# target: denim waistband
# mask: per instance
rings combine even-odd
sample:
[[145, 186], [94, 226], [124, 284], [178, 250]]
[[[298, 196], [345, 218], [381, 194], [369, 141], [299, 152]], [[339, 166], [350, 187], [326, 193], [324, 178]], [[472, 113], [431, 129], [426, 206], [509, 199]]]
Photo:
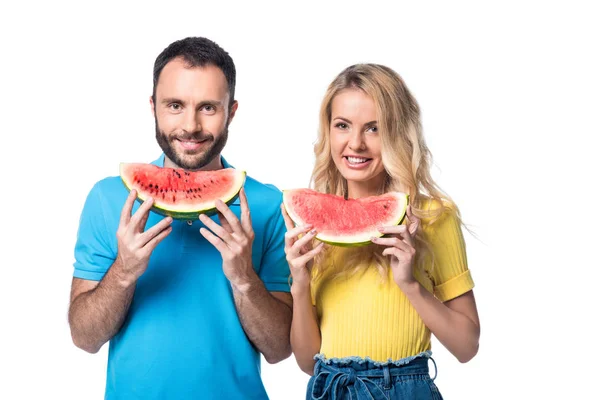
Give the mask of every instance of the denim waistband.
[[385, 387], [390, 385], [392, 377], [419, 375], [429, 375], [428, 363], [431, 358], [435, 367], [435, 376], [433, 380], [437, 377], [437, 368], [430, 352], [424, 352], [414, 356], [394, 362], [381, 363], [358, 357], [349, 357], [334, 359], [327, 359], [320, 355], [316, 356], [317, 361], [314, 368], [314, 383], [310, 395], [313, 400], [325, 399], [329, 396], [335, 397], [346, 390], [357, 393], [361, 393], [367, 398], [378, 399], [388, 399], [380, 387], [370, 379], [383, 378]]
[[341, 358], [328, 358], [323, 354], [318, 354], [314, 356], [314, 360], [319, 360], [326, 364], [330, 364], [334, 363], [339, 366], [347, 365], [353, 362], [357, 364], [365, 364], [372, 366], [382, 366], [389, 365], [400, 366], [408, 364], [414, 360], [420, 358], [431, 358], [432, 354], [431, 350], [427, 350], [414, 355], [396, 360], [389, 359], [386, 361], [377, 361], [373, 360], [369, 357], [350, 356]]
[[435, 365], [435, 360], [425, 353], [418, 356], [413, 357], [405, 362], [397, 364], [393, 362], [389, 363], [378, 363], [368, 359], [360, 359], [352, 357], [337, 359], [326, 359], [318, 358], [315, 367], [315, 375], [318, 369], [330, 372], [336, 372], [349, 373], [351, 369], [356, 376], [375, 377], [383, 377], [386, 373], [392, 376], [428, 374], [429, 370], [428, 362], [431, 358]]

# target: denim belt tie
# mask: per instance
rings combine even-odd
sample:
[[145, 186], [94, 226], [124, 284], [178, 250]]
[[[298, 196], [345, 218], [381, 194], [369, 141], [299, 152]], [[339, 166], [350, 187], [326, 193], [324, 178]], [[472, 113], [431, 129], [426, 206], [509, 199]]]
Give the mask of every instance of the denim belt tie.
[[[373, 381], [364, 376], [357, 375], [355, 371], [351, 369], [347, 372], [333, 372], [325, 369], [316, 376], [315, 382], [311, 396], [313, 400], [320, 400], [326, 398], [337, 398], [343, 394], [345, 388], [348, 392], [351, 399], [355, 399], [360, 393], [366, 398], [377, 400], [389, 400], [386, 395]], [[315, 393], [316, 389], [322, 387], [324, 388], [320, 393]]]

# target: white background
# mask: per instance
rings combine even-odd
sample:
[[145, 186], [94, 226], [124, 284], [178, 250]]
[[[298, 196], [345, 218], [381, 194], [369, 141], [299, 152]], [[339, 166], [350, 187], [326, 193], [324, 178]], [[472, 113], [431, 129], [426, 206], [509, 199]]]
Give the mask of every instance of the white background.
[[[600, 92], [599, 23], [591, 1], [413, 2], [305, 2], [198, 2], [147, 2], [133, 7], [126, 2], [86, 4], [6, 2], [0, 7], [0, 123], [2, 143], [1, 196], [2, 221], [0, 297], [1, 317], [1, 399], [102, 399], [108, 346], [93, 356], [72, 346], [66, 317], [76, 231], [83, 200], [94, 182], [107, 175], [117, 175], [119, 161], [152, 162], [159, 154], [148, 100], [152, 87], [152, 65], [157, 54], [172, 41], [190, 35], [208, 36], [231, 53], [238, 69], [237, 99], [240, 103], [224, 156], [259, 180], [284, 188], [307, 186], [313, 160], [312, 145], [316, 137], [318, 106], [327, 85], [342, 68], [357, 62], [379, 62], [394, 68], [403, 76], [422, 107], [426, 139], [435, 157], [434, 177], [460, 206], [466, 221], [478, 236], [465, 236], [482, 326], [480, 353], [469, 363], [461, 365], [435, 340], [433, 349], [440, 373], [436, 381], [446, 399], [483, 399], [582, 398], [597, 392], [598, 338], [591, 324], [597, 319], [599, 180], [598, 149]], [[264, 363], [264, 380], [272, 399], [303, 399], [307, 376], [300, 372], [292, 357], [274, 366]]]

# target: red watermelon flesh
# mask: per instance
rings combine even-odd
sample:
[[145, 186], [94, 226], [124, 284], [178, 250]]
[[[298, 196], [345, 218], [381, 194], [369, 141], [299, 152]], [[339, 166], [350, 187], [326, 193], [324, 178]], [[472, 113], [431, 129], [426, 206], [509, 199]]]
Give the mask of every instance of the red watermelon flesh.
[[153, 164], [135, 163], [120, 163], [120, 175], [125, 185], [129, 190], [136, 189], [139, 201], [143, 201], [149, 197], [154, 199], [153, 210], [164, 215], [168, 215], [178, 219], [188, 219], [197, 218], [200, 213], [211, 214], [216, 212], [215, 200], [219, 199], [226, 203], [233, 201], [236, 197], [244, 183], [246, 175], [245, 171], [228, 168], [211, 171], [188, 171], [183, 169], [159, 167]]
[[284, 207], [294, 222], [298, 225], [312, 224], [317, 231], [317, 239], [335, 245], [360, 245], [370, 243], [371, 237], [381, 237], [382, 233], [377, 230], [381, 226], [398, 225], [403, 221], [408, 203], [408, 195], [400, 192], [392, 192], [381, 195], [347, 200], [340, 196], [322, 193], [309, 189], [283, 190]]

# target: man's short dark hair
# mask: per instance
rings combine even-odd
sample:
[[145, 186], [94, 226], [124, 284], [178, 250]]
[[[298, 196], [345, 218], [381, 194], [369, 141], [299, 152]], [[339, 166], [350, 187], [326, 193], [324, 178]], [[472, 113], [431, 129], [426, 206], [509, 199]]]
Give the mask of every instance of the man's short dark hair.
[[160, 74], [167, 63], [176, 58], [181, 57], [188, 63], [190, 67], [204, 67], [208, 65], [213, 65], [221, 69], [225, 76], [228, 86], [230, 98], [229, 106], [231, 106], [235, 99], [236, 72], [234, 63], [231, 57], [227, 52], [214, 42], [204, 37], [188, 37], [172, 43], [161, 52], [157, 57], [155, 61], [153, 73], [153, 88], [152, 97], [155, 104], [156, 102], [156, 88]]

